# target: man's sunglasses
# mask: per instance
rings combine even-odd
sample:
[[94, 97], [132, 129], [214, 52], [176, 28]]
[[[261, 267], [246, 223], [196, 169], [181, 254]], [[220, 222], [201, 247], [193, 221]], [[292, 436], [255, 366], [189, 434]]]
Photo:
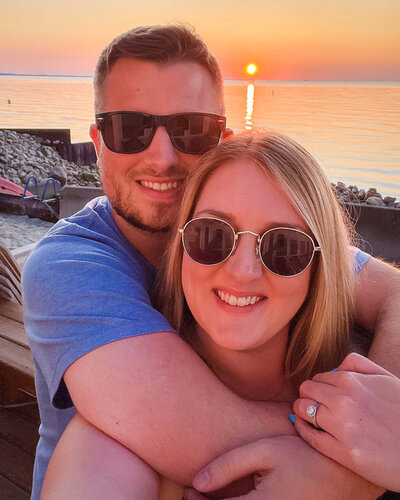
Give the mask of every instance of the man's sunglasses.
[[305, 271], [312, 261], [315, 252], [321, 250], [309, 235], [297, 229], [282, 227], [271, 228], [261, 235], [250, 231], [242, 231], [236, 232], [230, 224], [220, 219], [208, 217], [201, 217], [188, 221], [184, 227], [177, 230], [182, 234], [183, 246], [188, 256], [196, 263], [208, 266], [220, 264], [229, 258], [234, 252], [238, 242], [239, 235], [246, 234], [251, 234], [257, 237], [257, 244], [256, 251], [265, 267], [274, 274], [283, 277], [290, 277], [295, 276]]
[[181, 113], [169, 115], [153, 115], [144, 113], [128, 111], [113, 111], [96, 114], [96, 123], [102, 135], [105, 144], [108, 149], [115, 153], [126, 154], [137, 153], [149, 148], [158, 127], [165, 126], [174, 147], [183, 153], [199, 155], [216, 146], [226, 125], [226, 117], [207, 113]]

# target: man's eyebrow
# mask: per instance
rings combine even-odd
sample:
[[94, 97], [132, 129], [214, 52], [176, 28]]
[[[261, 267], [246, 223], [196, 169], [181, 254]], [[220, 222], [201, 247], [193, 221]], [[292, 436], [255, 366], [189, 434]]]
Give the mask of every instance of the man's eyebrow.
[[[221, 211], [213, 209], [204, 209], [194, 214], [194, 218], [205, 216], [205, 217], [210, 216], [216, 217], [225, 221], [232, 225], [234, 228], [237, 226], [235, 218], [231, 214]], [[294, 224], [286, 222], [273, 221], [275, 222], [266, 223], [262, 230], [261, 234], [270, 229], [280, 227], [296, 229], [304, 232], [308, 232], [307, 227], [299, 224]]]

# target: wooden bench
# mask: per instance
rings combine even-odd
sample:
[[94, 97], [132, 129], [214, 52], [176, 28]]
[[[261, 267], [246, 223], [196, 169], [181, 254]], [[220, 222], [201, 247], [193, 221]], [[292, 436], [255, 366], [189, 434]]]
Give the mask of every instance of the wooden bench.
[[34, 372], [34, 366], [30, 349], [29, 348], [27, 335], [24, 328], [21, 305], [0, 298], [0, 405], [10, 405], [32, 401], [35, 397]]
[[31, 352], [29, 348], [27, 335], [24, 328], [22, 311], [20, 282], [22, 266], [26, 257], [33, 245], [11, 252], [4, 247], [0, 245], [0, 334], [0, 405], [6, 406], [29, 402], [35, 399], [34, 368]]

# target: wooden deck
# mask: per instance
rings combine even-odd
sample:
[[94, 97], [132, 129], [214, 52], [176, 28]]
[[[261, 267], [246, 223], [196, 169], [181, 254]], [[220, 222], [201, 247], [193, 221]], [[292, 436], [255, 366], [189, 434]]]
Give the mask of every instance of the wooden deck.
[[0, 500], [28, 500], [30, 496], [33, 466], [36, 446], [38, 438], [39, 415], [36, 403], [31, 403], [26, 406], [17, 408], [6, 408], [0, 407]]
[[21, 305], [0, 299], [0, 500], [28, 500], [30, 496], [33, 466], [36, 446], [38, 438], [39, 415], [35, 396], [35, 390], [33, 376], [34, 368], [31, 354], [29, 349], [27, 336], [24, 329]]

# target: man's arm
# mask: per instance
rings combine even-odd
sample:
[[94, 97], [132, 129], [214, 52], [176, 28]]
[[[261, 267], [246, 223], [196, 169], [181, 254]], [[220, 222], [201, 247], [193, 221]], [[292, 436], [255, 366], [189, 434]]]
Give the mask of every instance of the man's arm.
[[[181, 339], [170, 333], [157, 333], [111, 343], [90, 352], [72, 364], [66, 373], [65, 378], [71, 396], [80, 413], [91, 423], [133, 451], [159, 472], [183, 484], [190, 484], [194, 474], [214, 458], [228, 450], [259, 438], [293, 432], [287, 418], [288, 412], [285, 407], [279, 408], [276, 404], [260, 403], [242, 400], [223, 385], [193, 351]], [[392, 267], [375, 259], [371, 259], [359, 274], [356, 297], [357, 310], [356, 319], [364, 328], [376, 330], [377, 336], [371, 351], [373, 358], [396, 374], [400, 367], [395, 351], [400, 346], [396, 330], [400, 317], [399, 299], [400, 295], [400, 273]]]
[[81, 415], [96, 427], [115, 439], [134, 452], [157, 471], [181, 484], [191, 484], [194, 475], [211, 460], [230, 449], [266, 436], [295, 433], [288, 419], [290, 411], [288, 405], [266, 404], [243, 400], [231, 392], [209, 369], [191, 348], [176, 335], [164, 332], [120, 340], [101, 347], [83, 356], [72, 364], [65, 373], [65, 380], [73, 401]]
[[356, 310], [355, 321], [366, 330], [374, 333], [374, 339], [368, 355], [369, 358], [395, 375], [400, 376], [400, 363], [399, 359], [400, 345], [400, 270], [397, 268], [377, 259], [371, 257], [357, 276], [356, 289]]

